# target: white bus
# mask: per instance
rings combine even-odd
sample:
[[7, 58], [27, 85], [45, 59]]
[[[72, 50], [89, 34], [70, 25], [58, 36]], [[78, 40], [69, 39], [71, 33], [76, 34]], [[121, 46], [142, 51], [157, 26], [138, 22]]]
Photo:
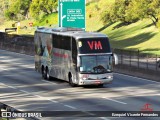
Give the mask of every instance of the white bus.
[[113, 58], [114, 56], [111, 50], [108, 37], [106, 35], [96, 32], [86, 32], [79, 29], [71, 28], [45, 28], [41, 27], [36, 30], [34, 39], [35, 45], [35, 69], [41, 73], [43, 78], [45, 79], [49, 79], [53, 77], [58, 79], [62, 79], [63, 80], [68, 81], [71, 86], [82, 85], [96, 85], [103, 86], [103, 84], [107, 84], [112, 82], [113, 78]]

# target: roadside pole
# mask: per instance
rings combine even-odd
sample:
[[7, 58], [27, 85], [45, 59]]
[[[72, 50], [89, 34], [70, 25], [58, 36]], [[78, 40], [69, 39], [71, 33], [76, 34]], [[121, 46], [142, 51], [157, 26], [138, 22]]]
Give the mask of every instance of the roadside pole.
[[19, 34], [20, 28], [20, 22], [18, 22], [17, 25], [17, 34]]

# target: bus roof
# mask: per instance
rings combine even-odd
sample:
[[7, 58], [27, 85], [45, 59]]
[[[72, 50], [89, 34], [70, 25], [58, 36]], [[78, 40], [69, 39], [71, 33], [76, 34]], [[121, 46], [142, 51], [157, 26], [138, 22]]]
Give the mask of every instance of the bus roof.
[[39, 32], [51, 34], [61, 35], [64, 36], [68, 36], [76, 38], [74, 39], [88, 38], [103, 37], [107, 37], [106, 35], [98, 32], [87, 32], [82, 29], [72, 28], [60, 28], [62, 27], [54, 28], [50, 28], [40, 27], [35, 31]]

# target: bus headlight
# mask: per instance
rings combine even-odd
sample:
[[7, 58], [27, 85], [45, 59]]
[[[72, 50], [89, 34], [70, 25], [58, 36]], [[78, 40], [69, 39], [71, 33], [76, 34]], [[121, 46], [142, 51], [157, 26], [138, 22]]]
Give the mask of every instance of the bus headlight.
[[84, 77], [85, 78], [81, 78], [84, 80], [88, 79]]
[[114, 77], [110, 75], [106, 77], [108, 78], [106, 79], [112, 79]]
[[89, 75], [85, 74], [83, 75], [82, 75], [81, 79], [86, 80], [88, 79]]

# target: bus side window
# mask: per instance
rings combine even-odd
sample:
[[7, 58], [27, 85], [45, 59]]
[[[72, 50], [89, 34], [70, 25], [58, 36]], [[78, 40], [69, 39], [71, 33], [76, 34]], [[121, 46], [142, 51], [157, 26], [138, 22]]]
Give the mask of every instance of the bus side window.
[[52, 38], [53, 36], [52, 40], [53, 38], [53, 43], [52, 43], [54, 48], [60, 48], [61, 50], [61, 40], [62, 42], [61, 38], [63, 38], [57, 35], [53, 35]]
[[[73, 37], [72, 39], [72, 55], [73, 65], [78, 65], [77, 64], [77, 46], [76, 41]], [[76, 66], [74, 67], [78, 68]]]

